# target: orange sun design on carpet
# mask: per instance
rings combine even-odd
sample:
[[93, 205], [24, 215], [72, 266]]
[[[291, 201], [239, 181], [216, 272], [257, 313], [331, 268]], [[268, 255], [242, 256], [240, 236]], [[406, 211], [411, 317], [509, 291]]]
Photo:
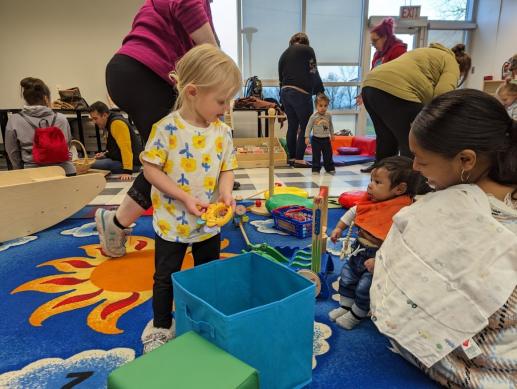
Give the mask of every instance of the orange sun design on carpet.
[[[152, 296], [155, 245], [153, 239], [141, 236], [131, 236], [126, 245], [126, 255], [120, 258], [112, 259], [104, 255], [99, 244], [81, 246], [88, 257], [71, 257], [56, 259], [42, 263], [37, 267], [52, 266], [62, 273], [43, 277], [27, 282], [13, 290], [11, 294], [26, 291], [36, 291], [46, 293], [61, 293], [68, 292], [38, 307], [29, 318], [30, 325], [41, 326], [45, 320], [55, 315], [101, 303], [91, 310], [87, 318], [87, 325], [95, 331], [106, 334], [119, 334], [124, 332], [117, 327], [117, 322], [122, 315], [149, 300]], [[193, 258], [189, 247], [183, 262], [182, 270], [193, 267]], [[225, 238], [221, 243], [221, 250], [229, 246], [229, 241]], [[221, 253], [221, 258], [225, 258], [235, 255], [230, 253]]]

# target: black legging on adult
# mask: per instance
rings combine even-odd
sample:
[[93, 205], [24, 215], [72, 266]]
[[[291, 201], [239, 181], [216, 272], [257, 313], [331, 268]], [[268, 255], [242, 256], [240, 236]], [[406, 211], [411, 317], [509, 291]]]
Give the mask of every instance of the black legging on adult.
[[[173, 87], [153, 71], [138, 61], [126, 55], [116, 54], [107, 65], [106, 72], [106, 82], [109, 95], [118, 107], [129, 115], [133, 121], [141, 136], [144, 145], [147, 141], [153, 125], [171, 111], [176, 99], [176, 93]], [[145, 179], [144, 174], [140, 172], [127, 194], [144, 209], [148, 209], [151, 205], [150, 194], [152, 185]]]
[[412, 154], [409, 148], [408, 139], [411, 124], [423, 107], [423, 104], [401, 99], [379, 89], [371, 87], [364, 87], [362, 90], [362, 97], [364, 105], [369, 114], [374, 126], [376, 134], [376, 160], [379, 161], [387, 157], [398, 155], [400, 150], [400, 155], [412, 158]]

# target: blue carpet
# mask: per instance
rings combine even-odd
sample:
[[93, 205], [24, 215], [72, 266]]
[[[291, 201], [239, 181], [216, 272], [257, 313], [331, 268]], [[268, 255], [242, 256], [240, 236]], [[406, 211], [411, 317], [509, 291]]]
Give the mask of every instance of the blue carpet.
[[[120, 315], [115, 326], [110, 325], [108, 312], [122, 311], [124, 305], [148, 292], [129, 272], [127, 265], [120, 269], [121, 274], [101, 274], [107, 265], [117, 266], [117, 260], [108, 263], [92, 257], [93, 250], [87, 255], [82, 247], [97, 244], [98, 240], [89, 219], [69, 219], [37, 235], [36, 239], [14, 246], [0, 245], [0, 311], [2, 318], [0, 325], [0, 388], [59, 388], [65, 386], [69, 388], [105, 388], [107, 376], [113, 369], [141, 354], [140, 334], [152, 314], [150, 298]], [[438, 387], [416, 368], [388, 350], [388, 343], [371, 322], [365, 322], [352, 331], [341, 330], [327, 319], [327, 312], [338, 304], [330, 300], [318, 301], [316, 307], [316, 320], [320, 326], [331, 330], [331, 336], [325, 340], [331, 348], [327, 352], [316, 357], [317, 365], [313, 372], [312, 388], [431, 388]], [[300, 240], [293, 237], [261, 233], [249, 224], [245, 228], [252, 243], [265, 242], [287, 250], [310, 245], [310, 239]], [[133, 232], [132, 243], [139, 250], [145, 250], [150, 241], [140, 237], [154, 237], [150, 217], [141, 217]], [[223, 228], [223, 238], [229, 240], [229, 245], [221, 251], [227, 253], [240, 253], [245, 244], [239, 230], [230, 225]], [[140, 286], [134, 290], [110, 290], [109, 283], [118, 277], [124, 277], [130, 289], [133, 281]], [[51, 301], [55, 301], [45, 307], [59, 310], [69, 304], [75, 304], [75, 308], [51, 315], [41, 322], [41, 308]], [[329, 214], [329, 226], [334, 226], [343, 211], [330, 209]], [[95, 319], [95, 307], [111, 302], [110, 307]], [[340, 261], [335, 258], [336, 273], [340, 270]], [[52, 266], [40, 264], [59, 259]], [[337, 273], [329, 277], [329, 282], [335, 281]], [[25, 284], [25, 290], [12, 291]], [[120, 333], [105, 333], [117, 328]], [[263, 220], [251, 215], [251, 221]], [[32, 314], [35, 325], [28, 323]], [[33, 314], [39, 308], [40, 316]], [[70, 293], [66, 299], [60, 297]]]

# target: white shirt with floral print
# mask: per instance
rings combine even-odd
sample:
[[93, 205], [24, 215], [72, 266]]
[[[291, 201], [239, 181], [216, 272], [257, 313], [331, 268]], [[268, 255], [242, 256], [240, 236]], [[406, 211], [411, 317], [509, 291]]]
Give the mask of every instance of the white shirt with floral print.
[[[231, 128], [219, 120], [211, 123], [207, 128], [196, 127], [188, 123], [175, 111], [156, 123], [153, 127], [145, 149], [141, 154], [141, 160], [160, 166], [170, 179], [183, 190], [202, 201], [211, 203], [217, 200], [217, 191], [219, 172], [237, 169], [237, 162], [231, 134]], [[189, 213], [182, 202], [158, 191], [153, 185], [151, 193], [151, 197], [154, 210], [153, 215], [153, 226], [158, 236], [167, 241], [188, 243], [199, 242], [207, 239], [218, 233], [218, 229], [207, 232], [197, 224], [198, 217]]]

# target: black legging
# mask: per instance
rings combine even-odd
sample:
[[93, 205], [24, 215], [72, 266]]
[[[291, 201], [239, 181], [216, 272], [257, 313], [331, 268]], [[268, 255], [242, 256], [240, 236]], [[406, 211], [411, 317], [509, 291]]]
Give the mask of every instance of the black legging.
[[398, 155], [400, 150], [400, 155], [412, 158], [413, 156], [409, 148], [408, 137], [411, 124], [423, 107], [423, 104], [401, 99], [379, 89], [371, 87], [364, 87], [362, 90], [362, 97], [364, 105], [369, 114], [374, 126], [376, 135], [376, 160], [379, 161], [387, 157]]
[[[177, 96], [174, 88], [150, 69], [136, 60], [125, 55], [116, 54], [107, 65], [106, 72], [106, 82], [109, 95], [118, 107], [129, 115], [134, 122], [142, 138], [144, 145], [147, 141], [151, 131], [152, 125], [168, 114], [172, 109]], [[148, 209], [151, 205], [150, 194], [152, 185], [145, 179], [144, 174], [140, 172], [127, 194], [144, 209]]]

